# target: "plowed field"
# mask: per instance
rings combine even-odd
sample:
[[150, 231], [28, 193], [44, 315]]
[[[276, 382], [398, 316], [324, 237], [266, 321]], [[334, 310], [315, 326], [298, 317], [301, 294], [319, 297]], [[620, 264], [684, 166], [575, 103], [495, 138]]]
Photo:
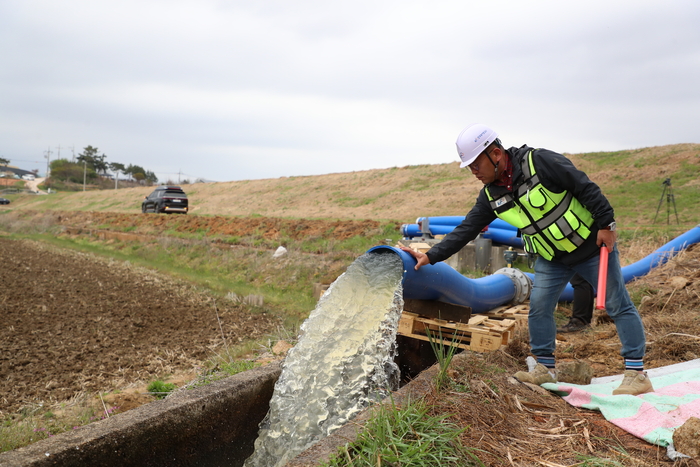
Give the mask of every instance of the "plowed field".
[[[102, 391], [124, 386], [135, 381], [149, 381], [162, 374], [191, 370], [203, 360], [213, 355], [212, 349], [223, 340], [212, 298], [187, 285], [148, 271], [78, 253], [59, 250], [38, 243], [0, 238], [0, 311], [0, 412], [10, 412], [30, 403], [64, 400], [82, 392]], [[265, 335], [278, 323], [266, 314], [252, 314], [226, 299], [215, 302], [227, 342]]]

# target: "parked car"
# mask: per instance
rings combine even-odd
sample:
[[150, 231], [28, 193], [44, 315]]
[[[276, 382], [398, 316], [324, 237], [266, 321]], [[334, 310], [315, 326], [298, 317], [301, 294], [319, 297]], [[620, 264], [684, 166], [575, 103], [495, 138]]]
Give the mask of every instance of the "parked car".
[[32, 174], [26, 174], [22, 176], [22, 179], [29, 181], [31, 181], [35, 180], [35, 176]]
[[5, 198], [0, 198], [0, 205], [5, 205], [10, 204], [10, 200]]
[[178, 213], [187, 214], [188, 210], [188, 199], [186, 193], [178, 186], [158, 186], [151, 194], [146, 197], [142, 203], [142, 212], [145, 213], [151, 212], [156, 213]]

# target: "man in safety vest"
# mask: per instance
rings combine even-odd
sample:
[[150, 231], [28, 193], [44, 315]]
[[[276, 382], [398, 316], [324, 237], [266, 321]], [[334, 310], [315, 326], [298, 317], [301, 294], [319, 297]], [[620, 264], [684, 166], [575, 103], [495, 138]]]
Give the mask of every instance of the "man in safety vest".
[[562, 155], [545, 149], [526, 147], [504, 149], [495, 131], [483, 124], [472, 124], [460, 133], [456, 142], [462, 168], [469, 167], [473, 175], [484, 184], [475, 204], [462, 223], [425, 254], [404, 248], [418, 260], [415, 269], [447, 259], [476, 237], [482, 229], [498, 217], [520, 229], [526, 252], [536, 255], [534, 284], [530, 298], [530, 309], [528, 322], [531, 350], [539, 364], [530, 372], [518, 372], [515, 376], [521, 381], [539, 384], [556, 381], [555, 356], [556, 327], [554, 313], [560, 295], [571, 278], [577, 273], [590, 283], [597, 284], [600, 248], [607, 248], [609, 253], [606, 303], [606, 310], [615, 323], [622, 346], [621, 353], [626, 364], [623, 381], [613, 394], [641, 394], [654, 391], [652, 385], [644, 370], [645, 336], [642, 321], [626, 290], [620, 266], [618, 250], [615, 245], [617, 236], [613, 209], [599, 187]]

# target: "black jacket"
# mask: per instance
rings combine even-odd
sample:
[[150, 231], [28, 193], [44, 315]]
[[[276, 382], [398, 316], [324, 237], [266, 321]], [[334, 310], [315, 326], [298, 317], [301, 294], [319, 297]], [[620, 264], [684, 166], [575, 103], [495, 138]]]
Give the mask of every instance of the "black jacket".
[[[571, 253], [560, 253], [553, 259], [568, 265], [578, 264], [598, 254], [599, 248], [596, 244], [598, 230], [610, 224], [614, 219], [614, 210], [597, 185], [591, 181], [585, 173], [579, 170], [563, 155], [544, 149], [534, 149], [533, 160], [536, 171], [543, 185], [548, 189], [555, 192], [570, 191], [591, 213], [595, 221], [591, 234], [582, 245]], [[456, 253], [475, 237], [497, 217], [490, 207], [489, 200], [483, 187], [478, 196], [476, 203], [461, 223], [439, 243], [432, 247], [427, 253], [431, 264], [444, 260]], [[513, 164], [513, 191], [524, 182], [520, 163], [532, 148], [524, 145], [519, 148], [512, 147], [506, 151]], [[489, 189], [495, 199], [507, 191], [506, 187], [490, 184]]]

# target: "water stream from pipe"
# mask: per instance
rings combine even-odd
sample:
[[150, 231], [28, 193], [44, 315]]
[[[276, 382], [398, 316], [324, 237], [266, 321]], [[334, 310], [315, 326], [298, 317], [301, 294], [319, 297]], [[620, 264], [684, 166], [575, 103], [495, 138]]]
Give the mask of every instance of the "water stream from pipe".
[[271, 399], [269, 412], [261, 424], [254, 454], [246, 460], [244, 467], [280, 467], [305, 449], [342, 426], [371, 402], [383, 398], [389, 389], [398, 387], [399, 371], [393, 360], [396, 353], [396, 331], [403, 304], [401, 280], [404, 267], [399, 257], [391, 254], [364, 254], [351, 264], [346, 271], [328, 289], [302, 326], [299, 341], [288, 353]]

